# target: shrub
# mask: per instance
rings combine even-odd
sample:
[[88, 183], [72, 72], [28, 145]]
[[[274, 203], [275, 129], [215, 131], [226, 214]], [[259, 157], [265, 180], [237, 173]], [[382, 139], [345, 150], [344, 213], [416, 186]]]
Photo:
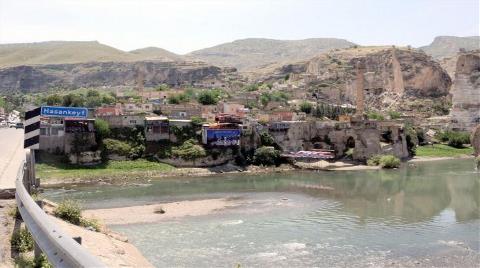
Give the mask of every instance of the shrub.
[[416, 148], [419, 142], [418, 140], [418, 136], [417, 132], [412, 126], [408, 125], [405, 128], [406, 139], [407, 145], [407, 149], [409, 153], [409, 155], [413, 157], [414, 156], [416, 155]]
[[100, 230], [100, 225], [98, 221], [99, 220], [93, 219], [88, 219], [82, 218], [80, 219], [80, 223], [79, 225], [86, 228], [92, 228], [94, 231], [99, 232]]
[[132, 147], [127, 143], [119, 140], [111, 139], [104, 139], [103, 141], [105, 148], [108, 153], [117, 154], [123, 156], [128, 156], [132, 149]]
[[367, 113], [367, 117], [370, 119], [375, 120], [385, 120], [384, 115], [383, 115], [379, 113], [374, 111], [371, 111]]
[[109, 136], [110, 134], [110, 128], [108, 122], [102, 119], [98, 118], [97, 118], [94, 123], [96, 134], [99, 138], [103, 139]]
[[206, 90], [201, 92], [200, 92], [197, 99], [200, 104], [205, 105], [212, 105], [217, 104], [217, 103], [219, 99], [219, 93], [211, 90]]
[[464, 146], [464, 144], [469, 144], [470, 142], [470, 136], [468, 133], [464, 132], [452, 132], [450, 136], [449, 135], [448, 145], [452, 147], [459, 148], [463, 148]]
[[381, 155], [374, 155], [370, 157], [367, 161], [367, 165], [370, 166], [377, 166], [381, 163], [380, 162]]
[[11, 239], [11, 247], [16, 250], [16, 251], [21, 253], [26, 252], [33, 250], [34, 245], [34, 241], [33, 238], [30, 233], [26, 228], [21, 228], [18, 230], [13, 232]]
[[256, 149], [254, 155], [254, 162], [258, 165], [266, 165], [266, 166], [270, 165], [274, 165], [278, 163], [279, 162], [280, 154], [278, 150], [275, 150], [275, 148], [271, 146], [263, 146]]
[[400, 165], [400, 159], [392, 155], [384, 155], [380, 157], [379, 163], [382, 168], [398, 168]]
[[396, 119], [400, 118], [402, 114], [400, 112], [391, 110], [391, 111], [388, 112], [388, 114], [391, 120], [392, 119]]
[[168, 97], [168, 103], [171, 104], [177, 104], [189, 102], [190, 98], [187, 94], [183, 93], [179, 93], [181, 94], [173, 94]]
[[205, 157], [206, 153], [205, 149], [201, 146], [196, 144], [194, 139], [190, 139], [186, 141], [180, 146], [172, 148], [172, 155], [176, 157], [179, 157], [186, 160], [193, 160], [201, 157]]
[[306, 102], [301, 103], [300, 106], [300, 110], [301, 112], [305, 112], [306, 114], [310, 114], [312, 112], [313, 106], [311, 103], [304, 101]]
[[262, 132], [260, 135], [260, 139], [262, 147], [263, 146], [273, 146], [275, 142], [273, 137], [267, 132]]
[[66, 199], [68, 200], [64, 200], [58, 204], [57, 208], [55, 208], [54, 213], [55, 216], [73, 224], [78, 225], [80, 225], [81, 221], [81, 208], [78, 202], [70, 199]]

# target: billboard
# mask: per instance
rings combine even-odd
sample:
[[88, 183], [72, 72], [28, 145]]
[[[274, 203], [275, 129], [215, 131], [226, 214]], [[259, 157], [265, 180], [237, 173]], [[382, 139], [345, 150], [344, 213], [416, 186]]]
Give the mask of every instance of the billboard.
[[88, 114], [88, 109], [86, 108], [74, 107], [68, 107], [46, 106], [42, 106], [41, 109], [41, 114], [42, 116], [51, 117], [63, 117], [82, 118], [86, 118]]
[[205, 129], [206, 133], [207, 143], [208, 145], [219, 146], [227, 146], [240, 145], [240, 141], [241, 131], [240, 129]]

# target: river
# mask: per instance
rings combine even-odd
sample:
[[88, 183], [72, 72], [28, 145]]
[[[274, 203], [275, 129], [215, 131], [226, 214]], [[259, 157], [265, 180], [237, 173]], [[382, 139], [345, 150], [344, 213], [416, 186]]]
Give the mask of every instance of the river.
[[67, 189], [47, 189], [43, 195], [54, 202], [66, 197], [81, 200], [85, 208], [106, 208], [185, 200], [197, 200], [222, 197], [238, 201], [240, 205], [207, 216], [188, 217], [148, 224], [114, 225], [108, 227], [128, 236], [131, 242], [157, 267], [278, 267], [315, 267], [442, 266], [454, 266], [463, 267], [474, 266], [480, 262], [480, 173], [473, 170], [473, 159], [424, 162], [405, 165], [397, 170], [336, 171], [332, 172], [292, 172], [256, 175], [235, 174], [195, 178], [176, 178], [156, 180], [132, 185], [78, 186]]

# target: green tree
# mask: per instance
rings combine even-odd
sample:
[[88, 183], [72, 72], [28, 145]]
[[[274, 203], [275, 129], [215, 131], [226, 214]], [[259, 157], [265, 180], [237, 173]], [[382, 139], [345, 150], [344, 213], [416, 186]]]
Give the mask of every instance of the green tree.
[[271, 135], [267, 132], [262, 132], [260, 135], [260, 139], [262, 147], [263, 146], [273, 146], [275, 143], [275, 141], [272, 135]]
[[110, 135], [110, 127], [107, 121], [103, 120], [104, 119], [97, 118], [94, 125], [95, 127], [96, 133], [100, 140], [106, 138]]
[[73, 93], [69, 93], [63, 97], [62, 105], [64, 106], [71, 107], [80, 107], [84, 106], [85, 102], [84, 97], [81, 95]]
[[305, 112], [307, 114], [311, 114], [313, 107], [313, 106], [310, 102], [304, 101], [304, 102], [300, 104], [300, 111]]
[[198, 102], [203, 105], [212, 105], [217, 104], [219, 97], [214, 91], [209, 90], [205, 90], [205, 91], [200, 92], [197, 98]]
[[53, 94], [49, 95], [42, 101], [48, 105], [54, 106], [57, 105], [61, 105], [63, 100], [61, 96], [57, 94]]
[[196, 144], [195, 140], [194, 139], [190, 139], [186, 141], [180, 146], [172, 148], [172, 155], [176, 157], [179, 157], [186, 160], [194, 160], [198, 158], [205, 157], [206, 153], [205, 149], [201, 146]]
[[275, 165], [279, 163], [280, 156], [280, 152], [273, 147], [271, 146], [263, 146], [256, 149], [254, 155], [254, 162], [258, 165], [265, 165], [267, 166], [271, 165]]

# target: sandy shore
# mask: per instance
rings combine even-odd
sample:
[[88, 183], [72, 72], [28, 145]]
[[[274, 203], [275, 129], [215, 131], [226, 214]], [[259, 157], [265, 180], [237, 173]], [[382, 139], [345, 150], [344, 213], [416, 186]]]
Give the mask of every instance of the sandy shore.
[[463, 155], [465, 156], [449, 157], [420, 157], [416, 156], [413, 158], [407, 161], [407, 163], [410, 162], [424, 162], [433, 161], [446, 160], [465, 159], [472, 159], [475, 157], [468, 155]]
[[149, 223], [189, 216], [196, 216], [207, 215], [219, 210], [238, 205], [235, 201], [224, 199], [205, 199], [207, 200], [185, 201], [150, 205], [134, 206], [117, 208], [105, 209], [86, 210], [81, 213], [86, 217], [100, 219], [105, 225], [124, 224]]

